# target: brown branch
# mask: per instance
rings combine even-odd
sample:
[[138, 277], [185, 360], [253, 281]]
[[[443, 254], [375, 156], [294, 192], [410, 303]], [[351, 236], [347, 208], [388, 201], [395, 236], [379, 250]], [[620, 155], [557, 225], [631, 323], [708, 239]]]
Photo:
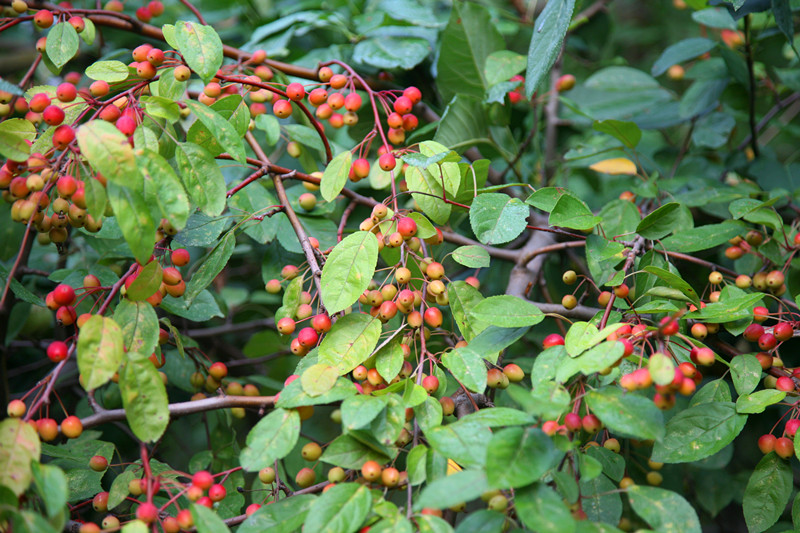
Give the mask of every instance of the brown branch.
[[275, 323], [274, 318], [266, 318], [240, 323], [235, 323], [214, 327], [202, 329], [194, 329], [186, 331], [185, 335], [192, 338], [211, 337], [232, 333], [238, 333], [254, 329], [275, 328]]
[[[756, 126], [756, 132], [762, 130], [775, 115], [784, 108], [788, 107], [800, 99], [800, 92], [793, 93], [783, 100], [778, 101], [764, 116], [758, 123]], [[751, 141], [753, 135], [748, 135], [737, 147], [737, 150], [743, 150]]]
[[195, 16], [201, 24], [206, 25], [207, 24], [204, 18], [197, 8], [193, 5], [187, 0], [180, 0], [182, 4], [188, 8]]
[[[236, 407], [244, 407], [259, 408], [273, 405], [275, 400], [274, 396], [221, 396], [194, 401], [169, 404], [169, 413], [171, 418], [220, 409]], [[126, 419], [124, 408], [123, 409], [105, 410], [87, 417], [81, 420], [84, 429], [115, 421], [121, 421]]]

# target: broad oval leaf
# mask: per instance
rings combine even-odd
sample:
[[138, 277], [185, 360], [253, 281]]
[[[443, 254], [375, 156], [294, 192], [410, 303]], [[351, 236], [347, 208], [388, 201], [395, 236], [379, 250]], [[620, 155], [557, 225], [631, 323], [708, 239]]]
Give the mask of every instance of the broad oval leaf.
[[319, 362], [334, 366], [339, 370], [340, 375], [347, 374], [370, 356], [378, 341], [382, 330], [380, 321], [368, 315], [361, 313], [352, 313], [340, 318], [333, 326], [330, 332], [326, 334], [319, 347]]
[[545, 434], [541, 429], [531, 427], [527, 428], [513, 427], [499, 430], [494, 433], [490, 442], [491, 453], [487, 455], [486, 468], [490, 485], [495, 488], [518, 488], [526, 486], [538, 480], [549, 470], [562, 454], [556, 450], [552, 439]]
[[238, 134], [233, 124], [224, 118], [213, 109], [199, 102], [190, 99], [186, 99], [185, 103], [191, 111], [219, 142], [220, 145], [237, 161], [243, 164], [245, 163], [245, 154], [242, 136]]
[[191, 303], [214, 279], [222, 270], [226, 265], [232, 254], [235, 247], [235, 235], [233, 231], [229, 231], [217, 244], [198, 270], [194, 274], [186, 287], [184, 298], [187, 308]]
[[647, 239], [659, 239], [667, 235], [672, 232], [680, 216], [679, 203], [675, 202], [670, 202], [660, 207], [646, 216], [637, 226], [636, 231], [638, 234]]
[[575, 522], [561, 495], [543, 483], [538, 483], [515, 493], [515, 507], [520, 518], [524, 524], [533, 530], [542, 533], [572, 533], [575, 529]]
[[290, 453], [299, 438], [300, 428], [300, 418], [297, 411], [277, 408], [259, 421], [248, 433], [245, 446], [240, 453], [240, 462], [243, 468], [248, 471], [257, 471], [268, 466], [272, 466], [275, 461], [281, 459]]
[[501, 295], [490, 297], [480, 301], [469, 313], [479, 321], [492, 325], [507, 328], [530, 326], [540, 323], [544, 318], [542, 311], [532, 303], [512, 295]]
[[558, 200], [550, 213], [549, 222], [550, 225], [582, 230], [589, 230], [602, 222], [602, 218], [594, 215], [584, 202], [577, 198], [568, 194], [564, 194]]
[[109, 381], [118, 370], [124, 356], [123, 336], [120, 326], [111, 318], [93, 315], [84, 325], [81, 329], [77, 344], [77, 359], [79, 371], [83, 377], [83, 385], [86, 391], [96, 389]]
[[342, 190], [347, 182], [352, 160], [352, 154], [348, 149], [334, 157], [326, 167], [320, 182], [320, 192], [323, 198], [329, 202], [333, 202]]
[[744, 517], [749, 531], [759, 533], [771, 527], [782, 515], [793, 490], [792, 469], [788, 463], [772, 452], [762, 458], [751, 475], [744, 493], [743, 502]]
[[158, 343], [159, 329], [158, 319], [152, 305], [146, 302], [122, 299], [115, 310], [113, 319], [115, 323], [121, 325], [122, 340], [127, 351], [149, 354], [155, 350]]
[[138, 273], [136, 277], [126, 291], [126, 296], [130, 299], [136, 301], [143, 301], [150, 297], [159, 290], [161, 284], [163, 279], [163, 269], [158, 261], [149, 261]]
[[79, 36], [74, 27], [69, 23], [65, 21], [57, 24], [50, 29], [46, 39], [45, 50], [50, 61], [59, 69], [72, 59], [78, 51], [80, 42]]
[[28, 157], [30, 153], [30, 146], [27, 141], [33, 141], [36, 137], [36, 129], [32, 122], [19, 118], [13, 118], [0, 122], [0, 155], [15, 161], [25, 161]]
[[321, 286], [321, 298], [328, 312], [332, 314], [343, 310], [355, 303], [368, 286], [376, 268], [378, 253], [378, 245], [376, 236], [372, 232], [358, 231], [344, 238], [331, 252], [322, 269]]
[[485, 389], [487, 380], [487, 369], [483, 359], [472, 351], [460, 348], [457, 348], [445, 353], [441, 359], [442, 363], [453, 375], [458, 380], [468, 389], [474, 392], [480, 393]]
[[25, 492], [32, 481], [31, 461], [39, 461], [41, 450], [39, 437], [35, 429], [29, 424], [17, 418], [8, 418], [0, 422], [0, 484], [12, 490], [17, 497]]
[[219, 36], [212, 27], [194, 22], [178, 21], [174, 26], [174, 38], [177, 44], [176, 48], [180, 51], [189, 67], [195, 72], [206, 82], [215, 76], [223, 61], [223, 46]]
[[181, 179], [193, 203], [203, 212], [212, 217], [220, 215], [225, 207], [226, 197], [225, 180], [219, 167], [209, 152], [196, 144], [187, 142], [176, 144], [176, 160]]
[[483, 248], [476, 245], [466, 245], [458, 248], [452, 252], [452, 258], [460, 264], [469, 268], [488, 268], [490, 265], [490, 254]]
[[94, 80], [100, 80], [112, 83], [123, 81], [127, 79], [130, 73], [129, 67], [120, 61], [112, 60], [97, 61], [85, 69], [86, 76]]
[[655, 444], [652, 454], [652, 460], [660, 462], [673, 463], [692, 462], [711, 456], [729, 444], [742, 430], [747, 419], [747, 415], [737, 414], [735, 405], [731, 402], [719, 401], [695, 405], [677, 414], [668, 421], [663, 439]]
[[633, 394], [627, 394], [616, 388], [606, 388], [592, 391], [586, 395], [587, 403], [596, 416], [613, 432], [636, 438], [660, 440], [664, 433], [664, 427], [663, 416], [661, 412], [650, 399]]
[[128, 360], [120, 373], [119, 387], [123, 405], [128, 423], [132, 431], [140, 440], [154, 442], [162, 436], [169, 423], [169, 403], [165, 386], [160, 374], [146, 354], [129, 353]]
[[513, 240], [525, 230], [530, 210], [528, 206], [520, 200], [501, 193], [485, 193], [476, 197], [470, 209], [470, 223], [474, 233], [480, 242], [484, 244], [501, 244]]
[[312, 506], [309, 513], [303, 529], [307, 531], [312, 531], [322, 533], [331, 533], [354, 532], [361, 526], [372, 508], [372, 497], [367, 487], [354, 483], [343, 483], [336, 485], [321, 495]]
[[332, 389], [336, 383], [339, 376], [338, 368], [325, 364], [320, 363], [311, 366], [305, 370], [301, 376], [301, 382], [304, 392], [313, 397], [322, 395]]
[[701, 533], [701, 527], [697, 514], [691, 505], [681, 496], [674, 492], [660, 488], [635, 485], [627, 489], [628, 499], [632, 508], [642, 518], [656, 531], [667, 531], [677, 533]]

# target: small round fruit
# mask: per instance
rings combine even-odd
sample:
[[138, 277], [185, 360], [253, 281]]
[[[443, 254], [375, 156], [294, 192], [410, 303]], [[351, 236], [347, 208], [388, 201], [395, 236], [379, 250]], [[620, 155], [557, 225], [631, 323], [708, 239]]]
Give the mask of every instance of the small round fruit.
[[774, 450], [777, 439], [773, 434], [763, 434], [758, 440], [758, 446], [761, 452], [766, 455]]
[[47, 351], [47, 355], [50, 360], [55, 363], [59, 363], [67, 358], [69, 351], [67, 344], [61, 341], [54, 341], [48, 346]]
[[192, 475], [192, 485], [200, 488], [203, 490], [209, 489], [213, 485], [214, 479], [210, 472], [205, 470], [201, 470]]
[[316, 479], [316, 474], [314, 470], [307, 467], [303, 467], [297, 474], [295, 478], [296, 484], [301, 488], [305, 488], [309, 487], [315, 483]]
[[515, 383], [519, 382], [523, 380], [525, 376], [524, 371], [518, 365], [513, 363], [508, 363], [503, 369], [504, 374], [505, 374], [510, 382]]
[[565, 284], [569, 285], [573, 285], [577, 280], [577, 276], [576, 272], [572, 270], [567, 270], [569, 271], [564, 272], [562, 276], [562, 280]]
[[220, 381], [226, 377], [228, 372], [227, 366], [221, 362], [215, 362], [210, 366], [208, 371], [210, 376], [214, 378], [215, 380]]
[[775, 441], [774, 450], [776, 454], [782, 458], [786, 459], [791, 458], [794, 454], [794, 445], [792, 440], [786, 437], [780, 437]]
[[310, 442], [302, 447], [301, 453], [302, 457], [307, 461], [313, 462], [320, 458], [322, 453], [322, 449], [320, 445], [314, 442]]
[[381, 477], [382, 469], [381, 465], [376, 461], [370, 460], [365, 462], [362, 466], [361, 471], [363, 477], [368, 481], [372, 482], [376, 481]]
[[315, 195], [311, 193], [304, 193], [299, 197], [298, 202], [301, 208], [302, 208], [306, 211], [310, 211], [314, 209], [317, 203], [317, 199]]
[[548, 335], [543, 342], [543, 347], [546, 349], [555, 346], [560, 345], [564, 345], [565, 342], [564, 337], [558, 334], [554, 333]]
[[259, 471], [258, 475], [259, 479], [262, 483], [267, 485], [272, 483], [276, 480], [276, 475], [275, 470], [271, 467], [265, 467]]
[[562, 299], [562, 306], [566, 309], [570, 310], [575, 308], [578, 303], [577, 298], [571, 294], [566, 294]]
[[227, 493], [227, 491], [222, 484], [213, 484], [208, 490], [208, 497], [214, 502], [218, 502], [224, 499]]
[[136, 512], [136, 518], [147, 524], [151, 524], [155, 522], [158, 518], [158, 508], [153, 504], [148, 502], [144, 502], [138, 505]]
[[190, 254], [186, 249], [180, 248], [172, 251], [171, 255], [171, 259], [173, 264], [178, 267], [187, 265], [190, 260]]
[[99, 455], [95, 455], [89, 460], [89, 465], [92, 470], [96, 472], [100, 472], [105, 471], [108, 467], [108, 460], [103, 456]]
[[83, 426], [81, 420], [77, 416], [71, 415], [64, 419], [61, 424], [61, 430], [62, 434], [68, 438], [76, 438], [81, 435], [83, 430]]
[[379, 157], [378, 163], [381, 169], [387, 172], [393, 170], [396, 166], [396, 161], [395, 156], [391, 153], [385, 153]]
[[14, 418], [21, 418], [25, 413], [27, 409], [25, 402], [19, 399], [14, 399], [9, 402], [7, 406], [7, 413], [9, 417]]

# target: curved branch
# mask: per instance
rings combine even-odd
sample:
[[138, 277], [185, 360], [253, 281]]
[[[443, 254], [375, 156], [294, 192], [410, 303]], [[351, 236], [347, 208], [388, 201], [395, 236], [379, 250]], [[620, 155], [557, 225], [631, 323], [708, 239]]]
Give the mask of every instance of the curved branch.
[[[171, 418], [213, 410], [237, 407], [248, 407], [255, 408], [274, 406], [275, 396], [221, 396], [201, 400], [169, 404], [169, 413]], [[81, 420], [84, 429], [115, 421], [126, 420], [125, 409], [114, 409], [100, 411]]]

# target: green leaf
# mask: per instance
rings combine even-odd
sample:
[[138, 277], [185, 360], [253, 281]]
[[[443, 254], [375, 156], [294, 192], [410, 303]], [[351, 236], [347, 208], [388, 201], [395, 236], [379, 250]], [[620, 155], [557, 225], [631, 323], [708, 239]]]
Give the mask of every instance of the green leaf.
[[28, 157], [30, 153], [30, 146], [26, 141], [34, 141], [36, 138], [36, 129], [32, 122], [25, 119], [16, 118], [0, 121], [0, 155], [15, 161], [25, 161]]
[[448, 24], [442, 33], [440, 44], [440, 51], [437, 63], [437, 84], [443, 101], [448, 102], [458, 93], [482, 99], [488, 86], [483, 71], [487, 58], [492, 52], [505, 48], [505, 44], [501, 35], [493, 24], [485, 24], [490, 18], [489, 12], [482, 6], [472, 3], [458, 3], [453, 6]]
[[690, 504], [680, 495], [671, 491], [655, 487], [650, 487], [639, 485], [634, 485], [627, 490], [629, 503], [636, 513], [641, 517], [656, 531], [668, 531], [676, 533], [701, 533], [702, 529], [696, 512]]
[[697, 306], [700, 307], [700, 301], [697, 292], [685, 281], [679, 276], [664, 269], [654, 266], [646, 266], [643, 270], [660, 278], [673, 288], [679, 290]]
[[575, 4], [575, 0], [555, 0], [547, 3], [534, 24], [533, 33], [528, 52], [528, 65], [526, 73], [526, 95], [528, 99], [532, 98], [533, 94], [538, 90], [550, 71], [559, 54], [571, 20]]
[[584, 511], [587, 515], [589, 521], [611, 523], [617, 524], [622, 514], [622, 502], [619, 494], [617, 485], [613, 483], [604, 475], [601, 475], [591, 480], [581, 480], [580, 485], [581, 503]]
[[680, 218], [680, 204], [676, 202], [671, 202], [661, 206], [641, 220], [636, 229], [638, 234], [647, 239], [660, 239], [673, 231]]
[[469, 512], [459, 524], [456, 529], [456, 533], [497, 533], [503, 531], [503, 525], [505, 521], [504, 514], [486, 509]]
[[[522, 402], [527, 412], [549, 419], [556, 419], [565, 412], [570, 404], [571, 397], [565, 388], [554, 381], [546, 380], [541, 379], [534, 385], [527, 398], [521, 392], [518, 396], [512, 392], [512, 396]], [[558, 367], [558, 372], [561, 373], [563, 366], [569, 365], [572, 359], [565, 358], [562, 365]], [[569, 370], [567, 373], [575, 374], [577, 372]], [[513, 388], [507, 390], [515, 391], [519, 389]]]
[[174, 28], [174, 36], [177, 46], [189, 67], [195, 72], [207, 83], [215, 76], [223, 61], [223, 46], [220, 38], [216, 31], [210, 26], [202, 25], [194, 22], [178, 21]]
[[485, 78], [489, 86], [508, 80], [526, 68], [527, 62], [526, 57], [509, 50], [501, 50], [491, 53], [487, 58], [484, 68]]
[[312, 494], [300, 494], [274, 502], [269, 505], [265, 505], [249, 517], [239, 526], [237, 533], [262, 533], [266, 531], [273, 533], [292, 533], [298, 530], [303, 524], [312, 505], [316, 500], [316, 496]]
[[382, 464], [390, 460], [385, 450], [356, 438], [354, 432], [349, 433], [340, 435], [336, 438], [326, 447], [324, 452], [320, 459], [323, 462], [344, 468], [360, 469], [366, 461], [374, 460]]
[[519, 410], [506, 407], [496, 407], [489, 409], [483, 409], [471, 413], [459, 419], [466, 423], [475, 423], [483, 426], [494, 427], [520, 425], [530, 425], [533, 421], [531, 416]]
[[375, 366], [379, 373], [387, 383], [391, 382], [399, 373], [402, 368], [404, 359], [400, 336], [396, 336], [385, 346], [378, 351], [376, 355], [376, 362]]
[[[409, 166], [405, 173], [406, 181], [409, 189], [412, 193], [412, 197], [426, 215], [437, 224], [446, 224], [449, 219], [452, 206], [446, 203], [442, 200], [443, 192], [442, 186], [440, 181], [432, 176], [427, 170]], [[414, 194], [416, 191], [425, 194]]]
[[128, 423], [135, 436], [143, 441], [156, 441], [162, 436], [169, 422], [168, 398], [164, 383], [158, 371], [149, 359], [149, 354], [143, 354], [129, 353], [128, 360], [120, 373], [119, 387], [123, 405]]
[[375, 270], [378, 254], [378, 243], [375, 234], [367, 231], [358, 231], [344, 238], [330, 253], [322, 269], [321, 284], [322, 288], [321, 293], [322, 302], [330, 314], [341, 311], [354, 304], [368, 287]]
[[93, 315], [84, 325], [78, 338], [77, 349], [77, 359], [79, 371], [83, 377], [83, 385], [86, 391], [96, 389], [109, 381], [118, 370], [124, 356], [124, 351], [122, 331], [119, 325], [111, 318]]
[[56, 466], [45, 464], [40, 464], [35, 458], [31, 463], [32, 472], [37, 491], [41, 495], [44, 502], [48, 517], [52, 518], [58, 515], [64, 511], [66, 507], [68, 495], [68, 484], [66, 476], [62, 470]]
[[190, 306], [194, 299], [211, 283], [227, 264], [232, 254], [235, 247], [235, 235], [233, 231], [229, 231], [217, 244], [200, 267], [193, 275], [186, 287], [186, 291], [184, 297], [185, 305]]
[[113, 60], [97, 61], [85, 69], [85, 75], [91, 79], [105, 81], [109, 83], [121, 82], [127, 79], [130, 73], [128, 66], [119, 61]]
[[729, 298], [723, 298], [719, 302], [711, 303], [700, 309], [686, 315], [687, 318], [713, 323], [725, 323], [746, 318], [751, 318], [753, 315], [753, 308], [760, 302], [764, 295], [759, 293], [745, 293], [740, 296], [736, 295]]
[[108, 507], [109, 510], [116, 508], [119, 505], [129, 496], [129, 483], [136, 478], [136, 474], [133, 469], [126, 469], [125, 471], [117, 475], [114, 479], [109, 490]]
[[475, 198], [470, 209], [470, 223], [473, 231], [480, 242], [484, 244], [500, 244], [508, 242], [520, 235], [525, 229], [530, 211], [527, 205], [517, 198], [512, 198], [502, 193], [484, 193]]
[[741, 234], [743, 230], [743, 226], [739, 223], [732, 221], [726, 221], [719, 224], [714, 224], [697, 227], [689, 229], [682, 229], [679, 234], [673, 235], [663, 240], [662, 243], [666, 249], [673, 251], [687, 253], [710, 249], [725, 243], [734, 236]]
[[350, 169], [352, 162], [352, 153], [348, 150], [339, 154], [332, 159], [324, 171], [320, 184], [320, 192], [323, 198], [329, 202], [333, 202], [341, 192], [347, 182]]
[[716, 47], [715, 41], [705, 38], [697, 37], [682, 40], [666, 48], [654, 64], [651, 70], [651, 75], [658, 76], [664, 73], [672, 66], [695, 58], [711, 50]]
[[341, 404], [342, 424], [343, 429], [348, 430], [360, 429], [369, 425], [386, 407], [385, 396], [377, 396], [357, 395], [346, 398]]
[[594, 324], [587, 322], [574, 322], [568, 331], [565, 340], [564, 347], [567, 353], [571, 357], [576, 357], [588, 349], [593, 347], [608, 337], [608, 335], [617, 330], [621, 326], [620, 322], [608, 325], [602, 330], [598, 330]]
[[141, 264], [147, 263], [153, 253], [156, 233], [156, 226], [151, 213], [150, 208], [140, 190], [131, 188], [109, 181], [106, 187], [108, 198], [118, 224], [124, 237], [132, 252], [135, 259]]
[[191, 506], [191, 513], [196, 529], [198, 533], [224, 533], [230, 531], [221, 518], [218, 513], [211, 509], [202, 505], [195, 504]]
[[473, 308], [470, 314], [479, 321], [495, 326], [509, 328], [531, 326], [538, 324], [544, 319], [544, 314], [533, 303], [511, 295], [500, 295], [490, 297], [482, 300]]
[[[485, 143], [497, 146], [490, 137], [489, 127], [487, 114], [484, 106], [480, 99], [462, 94], [457, 94], [450, 102], [442, 115], [433, 140], [451, 148], [464, 149], [474, 144]], [[429, 168], [428, 170], [436, 179], [440, 180], [439, 171]]]
[[420, 428], [423, 432], [441, 425], [443, 417], [443, 413], [441, 405], [435, 397], [427, 396], [424, 402], [414, 407], [415, 419]]
[[742, 395], [736, 400], [736, 412], [742, 414], [755, 414], [763, 412], [768, 406], [773, 405], [783, 400], [786, 396], [786, 392], [772, 389], [765, 389], [748, 394]]
[[487, 380], [487, 371], [486, 366], [482, 358], [473, 352], [462, 348], [457, 348], [445, 353], [441, 359], [442, 364], [468, 389], [474, 392], [481, 393], [485, 389]]
[[739, 395], [746, 395], [754, 391], [760, 381], [762, 373], [762, 368], [757, 358], [752, 354], [743, 354], [732, 359], [730, 367], [733, 383], [736, 390]]
[[158, 261], [149, 261], [139, 272], [137, 276], [126, 292], [126, 296], [130, 299], [136, 301], [144, 301], [158, 291], [163, 279], [163, 269]]
[[176, 160], [182, 182], [187, 191], [192, 202], [198, 206], [203, 212], [212, 217], [220, 215], [225, 207], [226, 196], [225, 181], [219, 166], [208, 151], [195, 144], [188, 143], [176, 143]]
[[101, 120], [93, 120], [80, 126], [76, 132], [76, 136], [82, 155], [87, 158], [89, 162], [96, 171], [102, 173], [109, 183], [113, 183], [134, 190], [140, 195], [142, 191], [143, 180], [137, 168], [133, 149], [125, 136], [111, 123]]
[[224, 149], [237, 161], [243, 164], [245, 163], [245, 154], [243, 140], [232, 124], [211, 108], [201, 103], [187, 98], [184, 103], [200, 121], [212, 134]]
[[637, 146], [641, 139], [642, 133], [639, 127], [633, 122], [621, 121], [609, 119], [608, 120], [596, 121], [593, 124], [593, 129], [597, 131], [609, 134], [622, 142], [626, 146], [632, 149]]
[[480, 292], [472, 286], [463, 281], [455, 281], [448, 284], [448, 295], [450, 302], [450, 308], [457, 326], [462, 336], [467, 342], [471, 342], [473, 338], [486, 328], [488, 324], [481, 322], [472, 316], [469, 311], [475, 307], [483, 298]]
[[318, 363], [306, 369], [301, 376], [301, 382], [304, 392], [311, 396], [319, 396], [331, 390], [336, 383], [339, 376], [338, 370], [335, 367], [324, 364]]
[[692, 19], [699, 24], [709, 27], [733, 30], [737, 29], [736, 22], [726, 8], [718, 7], [714, 7], [692, 12]]
[[579, 372], [587, 376], [611, 367], [616, 362], [620, 360], [624, 354], [624, 346], [621, 342], [613, 341], [608, 341], [595, 346], [577, 357], [565, 359], [558, 367], [555, 376], [556, 381], [560, 383], [565, 383], [574, 375]]
[[45, 50], [51, 62], [59, 69], [62, 67], [75, 56], [79, 49], [80, 41], [78, 34], [73, 26], [66, 21], [59, 23], [52, 27], [47, 36]]
[[499, 430], [494, 433], [489, 445], [493, 453], [487, 454], [486, 469], [490, 485], [497, 488], [520, 488], [528, 485], [540, 479], [553, 465], [562, 454], [556, 450], [551, 438], [546, 435], [539, 428], [529, 428], [513, 427]]
[[362, 524], [372, 508], [372, 499], [369, 489], [365, 486], [353, 483], [342, 483], [335, 486], [321, 495], [311, 507], [303, 529], [323, 533], [332, 533], [355, 532]]
[[250, 431], [247, 436], [246, 445], [242, 450], [239, 458], [242, 467], [248, 471], [257, 471], [268, 466], [272, 466], [275, 461], [283, 458], [291, 452], [298, 440], [300, 431], [300, 418], [297, 410], [288, 410], [277, 408], [259, 421]]
[[768, 529], [781, 517], [793, 490], [792, 469], [789, 463], [780, 458], [774, 452], [768, 454], [761, 459], [750, 477], [745, 490], [742, 504], [746, 523], [750, 532], [759, 533]]
[[436, 236], [437, 232], [433, 225], [422, 213], [416, 212], [412, 212], [407, 215], [417, 223], [417, 232], [416, 236], [421, 239], [425, 239]]
[[562, 497], [555, 491], [543, 483], [537, 483], [515, 492], [515, 507], [520, 518], [525, 526], [538, 533], [571, 533], [575, 530], [576, 524], [569, 510], [564, 503]]
[[427, 40], [416, 37], [407, 37], [384, 35], [368, 38], [357, 43], [353, 49], [353, 61], [382, 69], [394, 69], [401, 68], [407, 70], [411, 69], [423, 61], [431, 52], [430, 45]]
[[466, 245], [455, 249], [452, 253], [452, 258], [460, 264], [469, 268], [488, 268], [490, 265], [490, 254], [483, 248], [476, 245]]
[[151, 204], [156, 203], [163, 218], [167, 219], [176, 230], [180, 230], [185, 227], [190, 215], [190, 207], [187, 193], [172, 167], [168, 163], [162, 156], [152, 150], [144, 149], [136, 155], [136, 163], [144, 180], [145, 196]]
[[665, 433], [662, 413], [650, 399], [633, 394], [625, 394], [622, 390], [615, 388], [606, 388], [592, 391], [587, 394], [587, 403], [592, 411], [611, 431], [634, 438], [659, 440]]
[[677, 414], [667, 422], [663, 439], [655, 444], [651, 458], [655, 461], [669, 463], [691, 462], [710, 457], [730, 443], [741, 432], [747, 419], [746, 415], [737, 414], [735, 406], [732, 402], [714, 402], [695, 405]]
[[20, 496], [26, 491], [32, 480], [32, 475], [31, 465], [32, 461], [39, 462], [41, 446], [37, 432], [31, 425], [19, 419], [13, 418], [7, 418], [0, 422], [0, 485], [8, 488], [13, 491], [16, 496]]
[[465, 468], [476, 467], [481, 467], [485, 464], [488, 446], [492, 436], [491, 430], [482, 424], [471, 422], [456, 422], [426, 431], [425, 435], [432, 448], [444, 456], [452, 459]]
[[419, 510], [425, 507], [430, 507], [442, 509], [473, 500], [489, 489], [485, 472], [474, 470], [464, 470], [435, 480], [425, 487], [414, 505], [414, 510]]
[[419, 533], [451, 533], [454, 531], [451, 525], [440, 517], [432, 515], [420, 515], [415, 518]]
[[353, 312], [339, 319], [333, 326], [330, 332], [325, 335], [319, 347], [319, 362], [335, 366], [339, 371], [341, 376], [351, 371], [369, 357], [377, 344], [382, 330], [380, 321], [366, 314]]
[[573, 196], [568, 194], [564, 194], [558, 200], [551, 211], [549, 219], [549, 224], [553, 226], [558, 226], [581, 230], [588, 230], [602, 222], [602, 218], [594, 215], [584, 202]]
[[[123, 298], [117, 306], [114, 313], [113, 322], [116, 326], [121, 324], [121, 335], [123, 344], [127, 351], [148, 354], [153, 353], [157, 346], [159, 334], [159, 323], [154, 309], [149, 303], [140, 301], [136, 302]], [[85, 334], [82, 329], [78, 346], [79, 352], [81, 347], [80, 338]]]
[[325, 404], [336, 402], [357, 394], [357, 390], [354, 384], [346, 378], [340, 377], [336, 382], [332, 389], [318, 396], [311, 396], [304, 391], [300, 380], [296, 380], [282, 390], [279, 398], [276, 404], [278, 407], [287, 409], [295, 407]]

